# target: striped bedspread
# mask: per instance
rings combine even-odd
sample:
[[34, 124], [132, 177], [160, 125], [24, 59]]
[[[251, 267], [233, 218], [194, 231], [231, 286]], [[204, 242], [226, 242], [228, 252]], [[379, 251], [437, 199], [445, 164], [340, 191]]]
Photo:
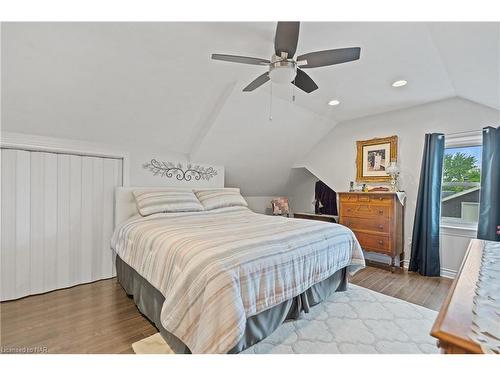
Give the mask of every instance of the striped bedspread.
[[244, 207], [230, 207], [201, 212], [156, 214], [146, 217], [133, 217], [117, 228], [112, 239], [112, 247], [122, 259], [162, 293], [165, 298], [161, 313], [161, 322], [164, 328], [182, 340], [193, 353], [225, 353], [235, 346], [244, 333], [247, 318], [274, 306], [303, 292], [314, 284], [327, 278], [340, 269], [348, 266], [351, 273], [363, 267], [365, 263], [361, 249], [354, 235], [348, 228], [335, 224], [299, 219], [291, 219], [257, 214]]

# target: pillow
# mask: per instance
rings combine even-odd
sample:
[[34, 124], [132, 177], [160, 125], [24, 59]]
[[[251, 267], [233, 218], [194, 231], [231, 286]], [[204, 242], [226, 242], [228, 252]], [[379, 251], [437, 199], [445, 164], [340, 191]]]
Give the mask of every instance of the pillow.
[[143, 216], [151, 215], [155, 213], [170, 212], [181, 212], [202, 211], [203, 207], [198, 200], [192, 191], [180, 190], [160, 190], [152, 191], [133, 191], [139, 213]]
[[205, 210], [210, 210], [218, 208], [236, 206], [242, 206], [247, 207], [248, 205], [244, 198], [240, 195], [239, 189], [235, 188], [234, 189], [227, 188], [223, 189], [203, 190], [195, 190], [196, 197], [197, 197], [203, 206]]

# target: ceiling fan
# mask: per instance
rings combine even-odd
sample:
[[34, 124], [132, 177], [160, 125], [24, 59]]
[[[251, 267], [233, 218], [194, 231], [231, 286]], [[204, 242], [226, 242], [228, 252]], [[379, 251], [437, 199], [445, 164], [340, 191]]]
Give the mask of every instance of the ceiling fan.
[[259, 87], [270, 80], [275, 83], [282, 84], [289, 82], [307, 93], [310, 93], [319, 88], [316, 84], [302, 69], [313, 68], [332, 65], [353, 61], [359, 59], [360, 55], [360, 48], [358, 47], [335, 49], [313, 52], [297, 56], [296, 60], [294, 57], [297, 47], [300, 24], [299, 22], [278, 22], [277, 24], [274, 42], [275, 53], [270, 60], [259, 58], [240, 56], [221, 54], [212, 54], [212, 59], [238, 63], [260, 65], [268, 67], [268, 71], [258, 77], [242, 90], [246, 92], [252, 91]]

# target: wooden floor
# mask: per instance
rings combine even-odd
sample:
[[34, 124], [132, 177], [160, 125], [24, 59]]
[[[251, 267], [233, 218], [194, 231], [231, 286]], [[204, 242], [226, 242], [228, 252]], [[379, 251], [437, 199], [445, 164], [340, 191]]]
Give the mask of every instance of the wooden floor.
[[350, 281], [355, 284], [375, 291], [390, 296], [423, 306], [435, 311], [439, 310], [444, 300], [453, 281], [452, 279], [440, 277], [425, 277], [415, 273], [410, 272], [398, 273], [391, 273], [388, 271], [372, 267], [367, 267], [356, 274]]
[[21, 347], [46, 347], [49, 353], [132, 353], [131, 344], [157, 332], [154, 326], [140, 314], [133, 302], [126, 294], [115, 278], [105, 280], [39, 295], [27, 297], [19, 300], [1, 303], [0, 307], [1, 341], [0, 345], [4, 348]]
[[[109, 279], [93, 283], [4, 303], [0, 303], [0, 344], [3, 352], [17, 348], [28, 348], [50, 353], [132, 353], [131, 344], [151, 335], [157, 331], [152, 324], [139, 313], [132, 300], [128, 298], [116, 279]], [[429, 278], [410, 273], [398, 274], [371, 267], [367, 267], [352, 278], [352, 283], [438, 311], [453, 280], [443, 278]]]

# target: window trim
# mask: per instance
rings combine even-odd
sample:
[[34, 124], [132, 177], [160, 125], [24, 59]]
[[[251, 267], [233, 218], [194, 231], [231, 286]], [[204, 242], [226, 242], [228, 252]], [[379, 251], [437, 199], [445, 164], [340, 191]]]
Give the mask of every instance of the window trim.
[[[445, 133], [445, 148], [455, 148], [473, 146], [482, 146], [482, 131], [480, 130], [466, 132], [454, 133], [447, 135]], [[440, 228], [444, 228], [446, 231], [450, 230], [454, 232], [462, 232], [466, 233], [477, 232], [477, 222], [468, 222], [455, 220], [448, 218], [444, 218], [440, 215]]]
[[472, 146], [482, 146], [482, 133], [481, 130], [466, 132], [445, 135], [445, 148], [463, 147]]
[[477, 223], [473, 225], [457, 225], [459, 224], [454, 225], [445, 223], [440, 223], [440, 235], [456, 236], [470, 238], [477, 238]]

